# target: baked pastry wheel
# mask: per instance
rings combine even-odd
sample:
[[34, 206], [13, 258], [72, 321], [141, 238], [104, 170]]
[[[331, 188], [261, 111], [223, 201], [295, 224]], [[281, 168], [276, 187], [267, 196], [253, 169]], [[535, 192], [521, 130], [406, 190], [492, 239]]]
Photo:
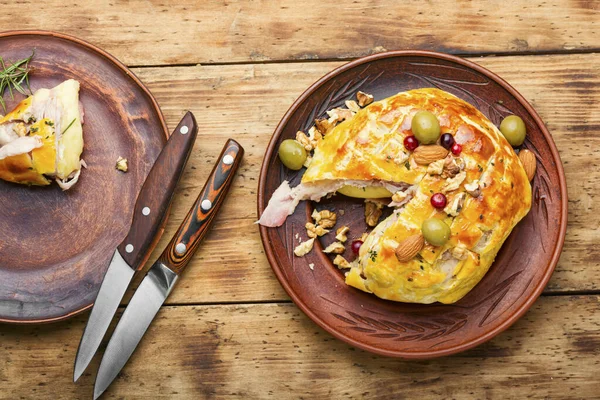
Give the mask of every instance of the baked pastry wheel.
[[51, 89], [40, 89], [17, 105], [15, 109], [0, 119], [0, 179], [16, 183], [31, 185], [49, 185], [53, 179], [65, 190], [71, 188], [78, 180], [83, 162], [80, 158], [83, 148], [83, 135], [82, 131], [83, 111], [79, 102], [79, 83], [74, 80], [68, 80]]
[[258, 223], [268, 226], [280, 226], [301, 200], [316, 200], [335, 191], [350, 196], [369, 198], [391, 197], [388, 205], [395, 208], [392, 214], [377, 225], [367, 237], [346, 274], [346, 284], [388, 300], [415, 303], [454, 303], [470, 291], [488, 271], [502, 245], [514, 227], [529, 211], [531, 204], [531, 186], [522, 162], [499, 129], [472, 105], [442, 90], [427, 88], [404, 92], [370, 104], [326, 133], [315, 148], [314, 155], [298, 186], [291, 189], [285, 180], [273, 195]]

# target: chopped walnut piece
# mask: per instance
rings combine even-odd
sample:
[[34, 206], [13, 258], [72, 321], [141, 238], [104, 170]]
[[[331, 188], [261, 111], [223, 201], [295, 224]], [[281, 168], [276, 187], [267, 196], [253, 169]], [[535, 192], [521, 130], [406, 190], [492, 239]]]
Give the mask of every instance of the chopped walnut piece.
[[128, 161], [127, 159], [122, 157], [118, 157], [115, 168], [120, 171], [125, 172], [129, 171], [128, 170]]
[[321, 226], [313, 224], [314, 223], [307, 222], [305, 226], [306, 230], [307, 230], [307, 234], [309, 238], [314, 238], [318, 236], [322, 236], [329, 232], [329, 230], [325, 229]]
[[304, 147], [306, 151], [311, 152], [318, 144], [318, 143], [323, 137], [321, 133], [313, 126], [309, 131], [308, 135], [301, 131], [296, 132], [296, 140]]
[[347, 100], [349, 101], [345, 101], [345, 104], [348, 109], [356, 113], [356, 112], [360, 111], [360, 106], [353, 100]]
[[311, 215], [311, 217], [317, 224], [320, 221], [321, 217], [321, 216], [320, 212], [315, 209], [313, 209], [313, 211]]
[[322, 251], [325, 253], [342, 254], [345, 250], [345, 248], [343, 244], [339, 242], [333, 242]]
[[453, 199], [444, 209], [444, 212], [448, 215], [454, 217], [458, 216], [458, 215], [462, 209], [462, 207], [464, 203], [466, 195], [465, 193], [458, 193]]
[[331, 121], [331, 117], [329, 120], [324, 118], [325, 119], [316, 119], [315, 122], [315, 127], [323, 136], [327, 133], [334, 127], [335, 123]]
[[322, 210], [316, 214], [313, 212], [312, 216], [316, 223], [320, 226], [324, 228], [332, 228], [336, 223], [337, 218], [336, 214], [328, 210]]
[[442, 188], [442, 192], [445, 193], [450, 192], [459, 188], [462, 183], [466, 178], [466, 172], [464, 171], [459, 172], [455, 177], [446, 179], [446, 183], [444, 187]]
[[366, 232], [362, 234], [360, 240], [363, 242], [365, 242], [368, 236], [368, 232], [367, 234]]
[[467, 250], [465, 246], [463, 245], [458, 245], [451, 250], [451, 255], [456, 259], [461, 260], [465, 260], [467, 257]]
[[368, 226], [373, 227], [377, 225], [382, 214], [383, 204], [379, 202], [374, 202], [368, 199], [365, 202], [365, 220]]
[[364, 107], [368, 105], [373, 102], [374, 98], [373, 95], [368, 94], [361, 91], [358, 91], [357, 95], [358, 104], [360, 107]]
[[338, 209], [338, 213], [342, 216], [345, 214], [345, 210], [344, 209], [340, 209], [339, 211]]
[[341, 226], [343, 227], [338, 228], [336, 232], [336, 239], [343, 243], [347, 241], [347, 235], [346, 235], [349, 231], [349, 227], [345, 226]]
[[313, 159], [312, 156], [308, 155], [303, 165], [306, 168], [308, 168], [310, 165]]
[[465, 166], [464, 161], [460, 158], [455, 158], [450, 155], [445, 158], [444, 163], [442, 175], [443, 178], [453, 178], [463, 170]]
[[340, 269], [350, 269], [351, 267], [350, 263], [342, 256], [340, 255], [338, 255], [334, 258], [333, 263]]
[[445, 161], [445, 159], [440, 159], [429, 164], [427, 168], [427, 173], [431, 175], [441, 175], [444, 169]]
[[392, 196], [392, 201], [395, 203], [400, 203], [405, 200], [408, 195], [406, 192], [402, 191], [396, 191]]
[[313, 247], [314, 242], [315, 238], [312, 238], [308, 240], [299, 244], [294, 250], [294, 254], [299, 257], [301, 257], [305, 255], [311, 251]]
[[303, 132], [301, 131], [297, 131], [296, 136], [296, 140], [304, 147], [306, 151], [310, 151], [313, 150], [313, 147], [308, 136]]
[[475, 180], [470, 183], [465, 184], [464, 186], [467, 193], [474, 197], [478, 197], [481, 193], [481, 188], [478, 180]]
[[333, 124], [349, 119], [351, 119], [354, 115], [354, 113], [350, 110], [348, 109], [337, 108], [327, 111], [327, 113], [329, 117], [328, 121]]

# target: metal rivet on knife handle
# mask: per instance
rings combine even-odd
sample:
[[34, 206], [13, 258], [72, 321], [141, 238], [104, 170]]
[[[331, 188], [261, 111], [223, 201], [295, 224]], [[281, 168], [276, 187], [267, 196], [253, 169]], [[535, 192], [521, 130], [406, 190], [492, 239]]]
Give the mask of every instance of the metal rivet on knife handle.
[[[242, 159], [244, 150], [235, 140], [229, 139], [217, 160], [218, 160], [211, 173], [208, 180], [202, 189], [195, 203], [186, 216], [180, 227], [167, 247], [157, 262], [160, 262], [178, 275], [185, 269], [202, 239], [204, 238], [224, 199]], [[177, 245], [184, 242], [186, 248], [185, 253], [181, 255], [177, 250]], [[234, 162], [229, 165], [223, 161], [230, 157]]]
[[186, 245], [183, 243], [178, 243], [175, 248], [175, 252], [180, 256], [184, 254], [186, 250]]
[[132, 253], [134, 249], [134, 246], [130, 244], [128, 244], [125, 248], [126, 252], [128, 253]]
[[207, 211], [211, 209], [212, 205], [211, 201], [207, 199], [205, 200], [203, 200], [201, 204], [201, 208], [205, 211]]
[[189, 132], [189, 128], [185, 125], [180, 128], [180, 133], [184, 135], [188, 133]]
[[223, 157], [223, 163], [227, 165], [231, 165], [234, 161], [234, 158], [230, 155], [228, 154]]
[[142, 210], [142, 214], [145, 216], [148, 216], [149, 215], [151, 211], [149, 207], [144, 207]]

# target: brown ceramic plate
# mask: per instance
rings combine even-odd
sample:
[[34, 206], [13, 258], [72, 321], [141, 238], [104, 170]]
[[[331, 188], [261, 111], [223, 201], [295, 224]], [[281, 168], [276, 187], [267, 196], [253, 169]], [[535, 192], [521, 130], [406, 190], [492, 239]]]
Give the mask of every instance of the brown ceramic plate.
[[[537, 113], [517, 91], [496, 75], [476, 64], [454, 56], [424, 51], [402, 51], [378, 54], [351, 62], [329, 73], [314, 84], [295, 102], [279, 124], [269, 145], [262, 167], [258, 193], [259, 216], [265, 208], [272, 193], [284, 179], [290, 180], [291, 187], [299, 183], [302, 172], [296, 173], [283, 167], [277, 156], [277, 149], [282, 140], [295, 137], [296, 130], [307, 131], [314, 119], [325, 115], [325, 111], [344, 104], [344, 100], [353, 99], [358, 89], [374, 95], [376, 101], [402, 91], [425, 87], [436, 87], [452, 93], [477, 107], [497, 126], [505, 115], [516, 114], [523, 118], [528, 128], [528, 135], [525, 147], [535, 152], [538, 162], [538, 170], [533, 182], [533, 204], [530, 213], [517, 225], [499, 253], [492, 267], [480, 283], [460, 301], [452, 305], [433, 304], [427, 305], [397, 303], [383, 300], [345, 285], [343, 275], [321, 250], [333, 240], [328, 234], [316, 242], [313, 251], [303, 258], [294, 257], [293, 250], [298, 243], [296, 232], [306, 239], [304, 226], [313, 209], [346, 210], [343, 216], [338, 212], [338, 226], [350, 225], [350, 241], [365, 231], [363, 202], [338, 195], [320, 203], [303, 202], [279, 229], [260, 227], [261, 236], [270, 264], [282, 285], [293, 300], [307, 315], [328, 332], [354, 346], [383, 355], [411, 358], [428, 358], [452, 354], [471, 348], [488, 340], [507, 328], [523, 315], [541, 293], [557, 264], [564, 240], [567, 215], [567, 196], [565, 178], [558, 152], [551, 137]], [[348, 248], [345, 257], [353, 259]]]
[[[168, 137], [165, 121], [154, 98], [138, 79], [122, 64], [104, 51], [75, 38], [51, 32], [27, 31], [0, 33], [0, 57], [12, 61], [27, 57], [35, 49], [30, 78], [31, 89], [50, 88], [69, 78], [77, 79], [81, 83], [80, 98], [84, 108], [84, 159], [89, 167], [82, 172], [79, 183], [65, 193], [55, 184], [48, 187], [29, 187], [0, 181], [0, 321], [18, 323], [50, 322], [71, 316], [91, 306], [115, 248], [127, 234], [137, 194], [146, 176]], [[119, 155], [129, 159], [129, 172], [124, 174], [115, 170], [115, 164]], [[13, 101], [6, 101], [9, 111], [24, 96], [20, 96]]]

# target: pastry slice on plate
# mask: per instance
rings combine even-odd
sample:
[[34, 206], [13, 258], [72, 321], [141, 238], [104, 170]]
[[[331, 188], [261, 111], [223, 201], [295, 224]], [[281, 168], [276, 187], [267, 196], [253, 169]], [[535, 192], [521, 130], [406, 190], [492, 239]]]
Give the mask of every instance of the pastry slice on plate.
[[0, 179], [16, 183], [31, 185], [49, 185], [54, 179], [64, 191], [69, 189], [78, 181], [83, 163], [80, 158], [83, 150], [83, 112], [79, 100], [79, 82], [70, 79], [51, 89], [39, 89], [31, 96], [22, 101], [14, 110], [0, 118]]
[[357, 197], [391, 197], [388, 205], [395, 208], [393, 213], [374, 228], [361, 246], [358, 257], [350, 263], [346, 276], [346, 284], [388, 300], [417, 303], [454, 303], [471, 290], [485, 275], [502, 245], [514, 227], [529, 211], [531, 204], [531, 186], [521, 161], [497, 127], [472, 105], [442, 90], [427, 88], [403, 92], [371, 104], [328, 132], [316, 147], [312, 161], [302, 177], [301, 184], [291, 189], [285, 180], [274, 193], [258, 223], [268, 226], [280, 226], [301, 200], [317, 201], [325, 195], [335, 192]]

